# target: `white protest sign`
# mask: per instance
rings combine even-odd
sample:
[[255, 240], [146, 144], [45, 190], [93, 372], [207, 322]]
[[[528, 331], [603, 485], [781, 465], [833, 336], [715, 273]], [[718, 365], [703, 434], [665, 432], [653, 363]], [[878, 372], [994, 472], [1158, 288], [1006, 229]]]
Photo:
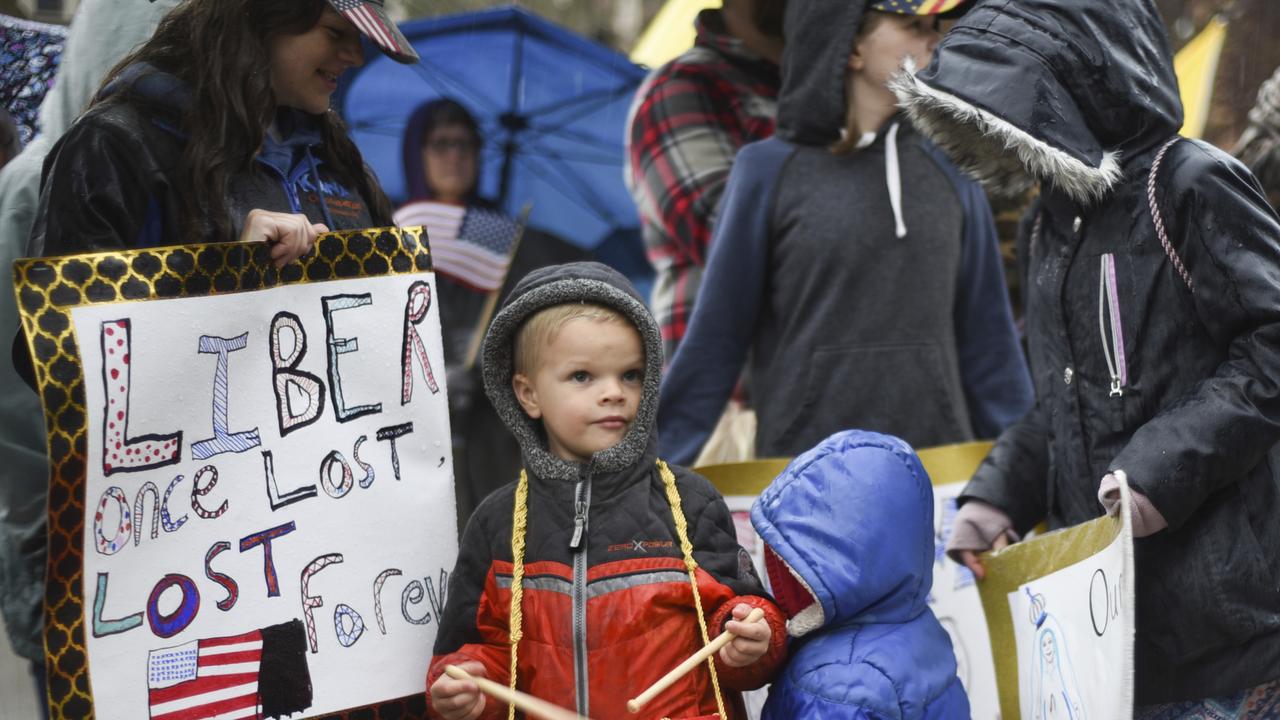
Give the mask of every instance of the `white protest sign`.
[[995, 555], [986, 556], [988, 576], [980, 587], [1001, 674], [1000, 694], [1005, 717], [1033, 720], [1131, 717], [1133, 702], [1134, 602], [1133, 537], [1128, 511], [1128, 487], [1122, 487], [1122, 508], [1117, 517], [1105, 517], [1018, 543]]
[[965, 482], [934, 485], [935, 558], [932, 588], [928, 604], [950, 637], [957, 662], [957, 673], [969, 696], [971, 717], [983, 720], [994, 720], [1000, 717], [995, 670], [987, 624], [973, 572], [945, 556], [945, 546], [951, 534], [957, 509], [956, 498], [964, 488]]
[[[89, 428], [87, 498], [98, 510], [85, 527], [85, 577], [92, 600], [88, 642], [90, 675], [99, 717], [139, 718], [156, 717], [218, 693], [223, 683], [210, 683], [198, 693], [168, 693], [164, 678], [148, 678], [148, 658], [192, 640], [207, 641], [301, 619], [307, 644], [306, 666], [315, 696], [307, 712], [329, 712], [421, 691], [445, 588], [444, 580], [457, 554], [446, 399], [417, 377], [416, 399], [402, 405], [405, 308], [419, 277], [397, 276], [298, 286], [287, 290], [78, 308], [72, 314], [85, 368]], [[233, 673], [247, 696], [257, 693], [255, 671]], [[444, 368], [438, 340], [427, 353], [432, 368]], [[437, 314], [417, 337], [439, 338]]]
[[1022, 717], [1038, 720], [1129, 717], [1132, 707], [1131, 675], [1133, 632], [1132, 573], [1131, 562], [1126, 563], [1126, 538], [1119, 534], [1107, 548], [1083, 561], [1024, 584], [1008, 595], [1018, 656], [1018, 684]]
[[50, 598], [68, 586], [77, 616], [54, 610], [45, 629], [55, 675], [89, 680], [49, 686], [54, 718], [83, 715], [85, 686], [96, 718], [315, 717], [405, 698], [418, 702], [458, 546], [443, 358], [430, 259], [413, 234], [385, 230], [324, 236], [309, 264], [276, 277], [266, 266], [265, 248], [169, 248], [31, 261], [19, 268], [20, 300], [49, 420], [54, 485], [51, 491]]

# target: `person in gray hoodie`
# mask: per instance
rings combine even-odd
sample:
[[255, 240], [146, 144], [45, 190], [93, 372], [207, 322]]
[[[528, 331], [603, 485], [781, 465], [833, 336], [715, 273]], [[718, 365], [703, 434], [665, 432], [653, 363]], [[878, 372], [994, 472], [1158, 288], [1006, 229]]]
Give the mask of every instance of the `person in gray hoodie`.
[[690, 463], [710, 434], [749, 354], [751, 398], [758, 414], [757, 455], [796, 456], [836, 430], [858, 427], [896, 435], [919, 447], [993, 437], [1031, 407], [1030, 381], [1013, 325], [991, 214], [985, 195], [897, 113], [887, 81], [907, 57], [926, 62], [938, 39], [937, 12], [960, 9], [963, 0], [796, 0], [788, 4], [777, 135], [744, 148], [734, 164], [691, 326], [664, 379], [658, 424], [664, 453], [677, 462]]

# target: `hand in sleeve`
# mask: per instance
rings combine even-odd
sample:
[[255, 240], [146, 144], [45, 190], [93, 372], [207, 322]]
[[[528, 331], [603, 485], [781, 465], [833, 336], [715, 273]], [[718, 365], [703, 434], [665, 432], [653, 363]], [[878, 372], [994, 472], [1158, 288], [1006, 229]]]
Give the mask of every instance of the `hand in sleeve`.
[[[1130, 493], [1130, 513], [1134, 538], [1146, 537], [1167, 528], [1168, 522], [1145, 495], [1131, 488]], [[1097, 497], [1109, 516], [1117, 516], [1121, 507], [1120, 485], [1123, 478], [1127, 485], [1127, 478], [1124, 470], [1117, 470], [1102, 477]]]
[[947, 542], [946, 553], [954, 560], [968, 567], [980, 581], [985, 579], [985, 569], [978, 556], [987, 550], [999, 550], [1020, 539], [1014, 530], [1011, 517], [997, 507], [981, 500], [971, 499], [960, 507], [955, 517], [952, 533]]

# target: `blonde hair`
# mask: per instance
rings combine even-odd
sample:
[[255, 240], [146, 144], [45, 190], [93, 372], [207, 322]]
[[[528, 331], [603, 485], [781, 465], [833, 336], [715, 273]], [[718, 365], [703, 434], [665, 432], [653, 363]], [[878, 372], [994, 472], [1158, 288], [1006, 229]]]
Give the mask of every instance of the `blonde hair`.
[[624, 324], [630, 326], [630, 321], [619, 311], [610, 307], [593, 303], [579, 302], [554, 305], [538, 311], [524, 321], [516, 334], [514, 342], [514, 372], [524, 374], [534, 371], [541, 358], [542, 351], [568, 322], [578, 319], [586, 319], [595, 322]]

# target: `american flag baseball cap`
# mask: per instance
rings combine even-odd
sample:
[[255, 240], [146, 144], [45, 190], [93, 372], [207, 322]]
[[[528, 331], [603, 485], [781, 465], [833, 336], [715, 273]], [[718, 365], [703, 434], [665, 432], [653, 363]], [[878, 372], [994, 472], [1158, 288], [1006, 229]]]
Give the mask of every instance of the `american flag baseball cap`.
[[391, 19], [387, 16], [384, 5], [384, 0], [328, 0], [332, 7], [349, 20], [387, 55], [397, 61], [406, 64], [417, 64], [420, 59], [416, 51]]
[[874, 0], [868, 4], [868, 8], [882, 12], [909, 15], [930, 15], [952, 13], [965, 4], [968, 0]]
[[419, 56], [395, 24], [387, 15], [384, 5], [384, 0], [328, 0], [331, 6], [350, 21], [368, 38], [392, 59], [405, 64], [414, 64], [419, 62]]

